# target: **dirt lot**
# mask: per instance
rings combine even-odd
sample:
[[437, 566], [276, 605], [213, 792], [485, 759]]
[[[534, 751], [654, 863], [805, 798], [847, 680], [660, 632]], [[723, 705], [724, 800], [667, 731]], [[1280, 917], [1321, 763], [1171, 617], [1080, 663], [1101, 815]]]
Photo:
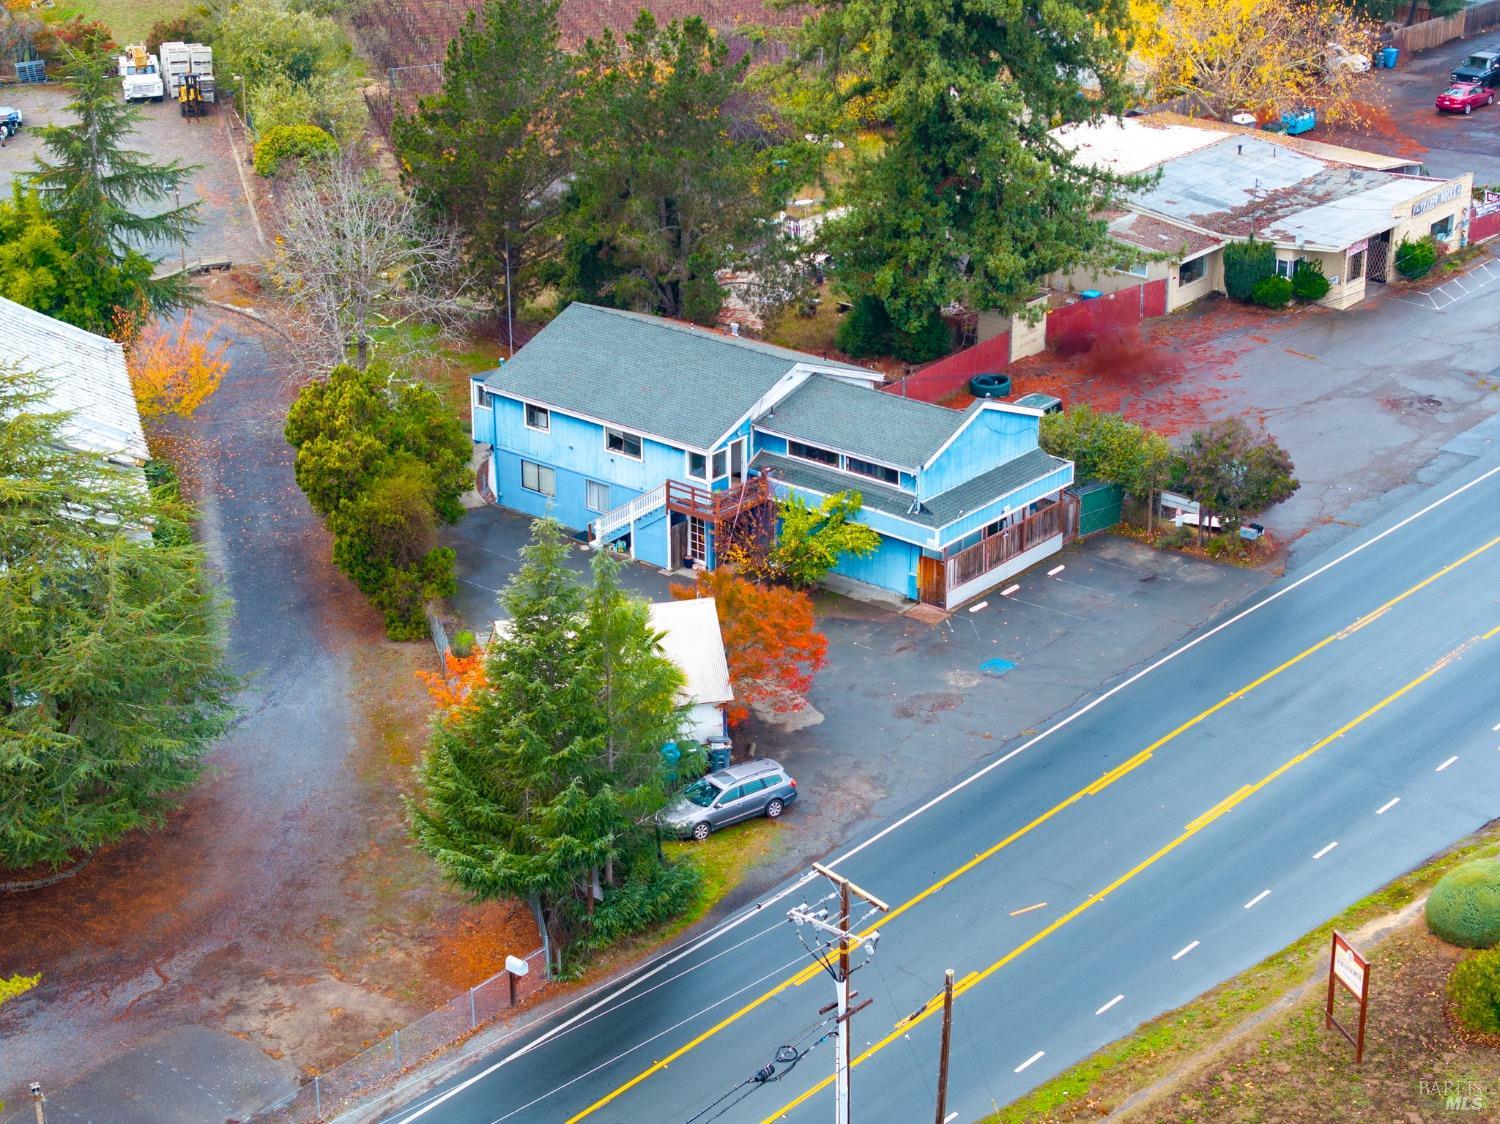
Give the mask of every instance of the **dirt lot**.
[[[1364, 1065], [1354, 1066], [1351, 1047], [1337, 1032], [1324, 1027], [1324, 995], [1320, 992], [1197, 1072], [1172, 1093], [1130, 1112], [1126, 1119], [1177, 1124], [1206, 1120], [1229, 1122], [1273, 1120], [1314, 1124], [1338, 1120], [1405, 1121], [1500, 1119], [1500, 1043], [1463, 1031], [1448, 1015], [1445, 988], [1448, 975], [1465, 953], [1430, 936], [1420, 916], [1380, 944], [1374, 957]], [[1348, 1027], [1356, 1009], [1350, 997], [1341, 996], [1334, 1014]]]
[[[243, 139], [236, 134], [231, 141], [233, 117], [224, 107], [214, 107], [207, 118], [183, 121], [173, 103], [141, 103], [141, 123], [131, 146], [162, 162], [174, 160], [195, 168], [182, 202], [198, 199], [203, 222], [185, 250], [187, 261], [228, 259], [237, 264], [258, 261], [265, 251], [245, 196], [235, 152], [241, 162], [249, 155]], [[42, 150], [35, 125], [66, 123], [68, 92], [59, 84], [8, 86], [0, 95], [0, 100], [22, 111], [25, 123], [21, 132], [0, 148], [0, 191], [8, 197], [12, 179], [29, 170]], [[178, 246], [154, 247], [152, 253], [169, 264], [180, 258]], [[254, 175], [246, 165], [245, 176]]]

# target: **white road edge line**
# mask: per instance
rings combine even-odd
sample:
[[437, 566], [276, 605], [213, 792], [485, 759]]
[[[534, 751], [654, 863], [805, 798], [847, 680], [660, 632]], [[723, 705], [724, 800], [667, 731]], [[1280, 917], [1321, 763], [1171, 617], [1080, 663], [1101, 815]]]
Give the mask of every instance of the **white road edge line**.
[[1458, 760], [1458, 755], [1453, 755], [1436, 767], [1435, 772], [1441, 772]]
[[1124, 999], [1124, 994], [1119, 994], [1095, 1011], [1095, 1015], [1101, 1015], [1106, 1012], [1118, 1003]]
[[1010, 596], [1017, 592], [1021, 588], [1019, 584], [1014, 584], [1001, 591], [1001, 596]]
[[1268, 889], [1261, 891], [1261, 892], [1245, 904], [1243, 908], [1248, 910], [1266, 898], [1272, 892]]
[[1055, 576], [1065, 570], [1065, 564], [1063, 564], [1055, 567], [1047, 572], [1047, 576]]
[[1200, 945], [1200, 941], [1195, 939], [1183, 948], [1173, 955], [1171, 959], [1174, 961], [1178, 960]]
[[1313, 858], [1316, 860], [1321, 858], [1338, 846], [1338, 841], [1333, 841], [1314, 854]]
[[[1369, 538], [1163, 656], [1101, 694], [1018, 747], [992, 761], [825, 865], [832, 870], [1006, 763], [1072, 723], [1154, 671], [1249, 616], [1368, 549], [1459, 496], [1500, 473], [1498, 465], [1449, 492]], [[627, 982], [620, 990], [621, 994], [701, 948], [818, 877], [810, 870], [787, 888], [714, 927], [679, 952], [669, 950], [662, 954], [663, 963]], [[439, 1095], [401, 1119], [399, 1124], [408, 1124], [564, 1032], [570, 1026], [609, 1001], [604, 999]], [[602, 983], [594, 994], [612, 985]], [[1016, 584], [1001, 595], [1020, 589]]]
[[1023, 1071], [1038, 1060], [1045, 1056], [1045, 1051], [1039, 1051], [1015, 1068], [1014, 1072], [1019, 1073]]
[[1395, 797], [1390, 800], [1379, 808], [1376, 812], [1377, 815], [1382, 815], [1400, 802], [1401, 797]]

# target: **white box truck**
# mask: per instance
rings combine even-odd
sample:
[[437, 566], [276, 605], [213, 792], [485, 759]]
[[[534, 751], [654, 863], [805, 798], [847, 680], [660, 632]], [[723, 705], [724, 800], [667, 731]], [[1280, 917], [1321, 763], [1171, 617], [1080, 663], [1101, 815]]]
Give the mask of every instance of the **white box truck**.
[[118, 57], [118, 74], [122, 81], [123, 96], [126, 101], [145, 100], [162, 101], [165, 91], [157, 56], [148, 52], [144, 45], [126, 46]]

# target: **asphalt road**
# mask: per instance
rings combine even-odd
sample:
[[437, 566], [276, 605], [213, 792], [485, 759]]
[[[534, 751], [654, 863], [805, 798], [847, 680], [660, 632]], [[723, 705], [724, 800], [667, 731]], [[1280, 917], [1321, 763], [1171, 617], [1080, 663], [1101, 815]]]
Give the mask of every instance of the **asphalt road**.
[[[972, 1120], [1146, 1020], [1245, 968], [1494, 816], [1500, 802], [1500, 460], [1488, 457], [1317, 559], [1134, 676], [835, 860], [836, 869], [892, 904], [875, 954], [853, 986], [873, 1003], [856, 1021], [855, 1120], [917, 1120], [932, 1110], [938, 1027], [932, 1016], [898, 1026], [937, 992], [947, 967], [959, 981], [950, 1107]], [[817, 1011], [832, 999], [832, 982], [808, 962], [784, 910], [827, 891], [821, 879], [803, 879], [545, 1024], [387, 1119], [464, 1124], [517, 1120], [679, 1121], [822, 1120], [831, 1112], [832, 1043], [824, 1041], [771, 1084], [741, 1084], [785, 1044], [808, 1048], [827, 1030]], [[817, 815], [817, 793], [809, 792], [794, 815]]]

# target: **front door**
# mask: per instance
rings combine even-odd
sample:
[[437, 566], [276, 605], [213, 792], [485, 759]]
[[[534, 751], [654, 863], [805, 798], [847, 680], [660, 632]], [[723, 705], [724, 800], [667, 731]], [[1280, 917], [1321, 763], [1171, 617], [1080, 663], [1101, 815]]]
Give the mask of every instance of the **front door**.
[[740, 438], [731, 443], [729, 447], [730, 455], [730, 473], [729, 482], [731, 487], [736, 487], [743, 483], [745, 478], [745, 438]]
[[1366, 255], [1365, 272], [1369, 281], [1383, 283], [1387, 281], [1390, 262], [1390, 230], [1385, 232], [1369, 240]]
[[918, 583], [918, 599], [921, 603], [946, 608], [946, 577], [945, 564], [942, 559], [925, 556], [919, 558]]

